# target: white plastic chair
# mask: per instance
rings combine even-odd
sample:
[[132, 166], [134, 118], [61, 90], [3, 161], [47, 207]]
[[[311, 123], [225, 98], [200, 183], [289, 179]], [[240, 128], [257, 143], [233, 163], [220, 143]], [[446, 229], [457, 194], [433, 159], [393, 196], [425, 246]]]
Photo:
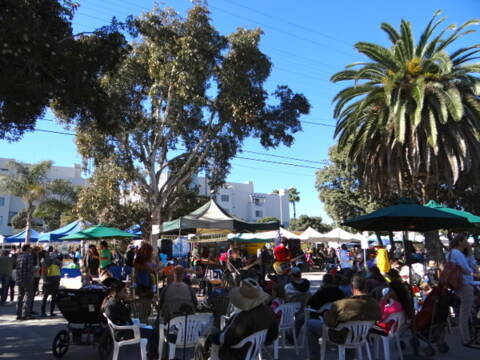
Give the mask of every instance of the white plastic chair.
[[177, 347], [182, 348], [186, 348], [195, 347], [196, 344], [200, 336], [202, 331], [207, 325], [213, 321], [213, 317], [210, 313], [210, 320], [205, 316], [201, 314], [196, 314], [192, 315], [189, 315], [185, 325], [185, 316], [180, 316], [172, 319], [169, 326], [170, 328], [175, 327], [177, 328], [177, 338], [175, 343], [168, 343], [169, 349], [169, 355], [168, 359], [174, 359], [176, 350]]
[[244, 360], [256, 360], [254, 359], [262, 360], [261, 352], [262, 348], [265, 343], [267, 334], [267, 330], [266, 329], [257, 332], [249, 336], [244, 339], [239, 343], [231, 347], [236, 349], [241, 348], [246, 345], [244, 344], [250, 343], [250, 345], [245, 356]]
[[[107, 320], [110, 331], [112, 336], [114, 347], [113, 352], [113, 356], [112, 360], [117, 360], [119, 355], [120, 348], [125, 345], [140, 344], [141, 356], [141, 360], [147, 360], [147, 339], [142, 339], [140, 335], [140, 325], [127, 325], [121, 326], [114, 324], [104, 313], [104, 315]], [[133, 338], [126, 340], [122, 340], [118, 341], [116, 338], [116, 332], [122, 330], [129, 330], [133, 332]]]
[[385, 323], [392, 321], [396, 322], [392, 326], [387, 336], [383, 336], [375, 334], [371, 335], [375, 342], [376, 346], [376, 357], [380, 359], [380, 341], [383, 345], [384, 355], [384, 360], [390, 360], [390, 341], [394, 340], [396, 345], [400, 360], [403, 360], [403, 354], [402, 349], [400, 343], [400, 333], [403, 326], [405, 322], [405, 315], [402, 313], [394, 313], [387, 318], [384, 322]]
[[308, 307], [305, 307], [304, 311], [305, 313], [304, 319], [305, 317], [305, 319], [303, 327], [303, 334], [301, 346], [302, 349], [306, 347], [307, 357], [308, 360], [309, 356], [309, 348], [306, 343], [307, 341], [307, 325], [312, 313], [322, 314], [330, 309], [332, 305], [332, 303], [325, 303], [319, 310]]
[[[276, 313], [281, 312], [281, 316], [279, 324], [279, 334], [282, 339], [282, 350], [285, 346], [286, 331], [290, 329], [293, 333], [295, 352], [298, 356], [298, 349], [297, 338], [295, 330], [295, 314], [301, 307], [300, 303], [295, 302], [293, 303], [285, 303], [277, 307], [274, 311]], [[274, 342], [274, 360], [278, 359], [279, 345], [279, 337]]]
[[371, 360], [371, 355], [367, 337], [372, 326], [375, 323], [371, 321], [353, 321], [351, 322], [346, 322], [339, 325], [335, 330], [340, 330], [344, 328], [348, 328], [348, 335], [345, 344], [338, 344], [330, 341], [328, 334], [329, 327], [325, 326], [323, 328], [323, 332], [321, 346], [321, 360], [326, 360], [326, 352], [327, 342], [337, 345], [339, 354], [338, 357], [339, 360], [345, 360], [345, 349], [353, 349], [357, 350], [358, 358], [359, 360], [363, 359], [362, 347], [366, 348], [368, 359]]

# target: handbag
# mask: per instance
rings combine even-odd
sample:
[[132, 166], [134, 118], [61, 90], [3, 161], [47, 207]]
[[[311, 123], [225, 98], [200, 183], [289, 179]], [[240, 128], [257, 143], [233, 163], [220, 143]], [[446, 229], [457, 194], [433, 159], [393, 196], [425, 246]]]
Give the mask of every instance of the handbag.
[[463, 286], [463, 275], [461, 267], [447, 259], [447, 261], [442, 272], [441, 273], [439, 279], [440, 284], [452, 289], [457, 290]]

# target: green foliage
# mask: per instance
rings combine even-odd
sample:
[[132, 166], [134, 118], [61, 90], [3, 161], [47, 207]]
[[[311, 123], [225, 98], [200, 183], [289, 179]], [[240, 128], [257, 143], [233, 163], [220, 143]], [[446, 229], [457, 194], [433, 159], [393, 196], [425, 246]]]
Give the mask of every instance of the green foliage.
[[348, 65], [346, 69], [332, 76], [332, 82], [353, 81], [352, 85], [339, 92], [334, 99], [335, 106], [334, 115], [337, 119], [336, 134], [340, 150], [348, 150], [348, 159], [357, 169], [363, 185], [378, 196], [387, 195], [396, 189], [412, 191], [425, 201], [438, 195], [441, 184], [454, 185], [463, 177], [469, 177], [470, 181], [479, 182], [480, 150], [480, 92], [479, 63], [473, 63], [480, 51], [480, 43], [461, 48], [448, 54], [445, 49], [454, 44], [457, 39], [474, 31], [467, 28], [480, 22], [476, 19], [468, 21], [459, 27], [450, 26], [438, 32], [438, 28], [445, 19], [438, 19], [438, 11], [428, 24], [416, 43], [413, 37], [410, 23], [402, 20], [399, 31], [386, 22], [381, 25], [392, 43], [390, 48], [371, 43], [360, 42], [355, 45], [356, 49], [367, 57], [369, 61]]
[[258, 222], [256, 223], [276, 222], [279, 222], [280, 224], [280, 220], [278, 218], [274, 217], [265, 217], [263, 218], [262, 218], [256, 221]]
[[79, 152], [87, 159], [93, 159], [97, 165], [110, 158], [124, 171], [142, 202], [151, 213], [151, 221], [158, 223], [166, 219], [171, 212], [170, 208], [179, 193], [190, 181], [193, 174], [203, 170], [207, 171], [210, 185], [215, 188], [222, 184], [230, 169], [230, 161], [242, 148], [243, 141], [248, 137], [258, 138], [263, 146], [269, 148], [283, 144], [289, 146], [293, 141], [293, 135], [301, 129], [300, 116], [309, 112], [309, 103], [303, 95], [295, 93], [286, 86], [280, 86], [271, 94], [275, 101], [271, 101], [264, 84], [270, 74], [271, 62], [258, 48], [262, 32], [258, 29], [250, 30], [240, 29], [228, 36], [221, 36], [210, 22], [208, 8], [196, 4], [184, 19], [172, 10], [157, 8], [129, 22], [132, 35], [136, 37], [132, 52], [121, 64], [116, 72], [104, 77], [101, 82], [103, 90], [108, 94], [112, 121], [117, 124], [108, 133], [94, 127], [78, 128], [77, 141]]
[[148, 219], [148, 211], [142, 203], [129, 200], [131, 193], [131, 189], [128, 183], [128, 176], [123, 169], [111, 162], [105, 162], [96, 167], [95, 171], [89, 179], [88, 185], [80, 190], [77, 201], [75, 205], [74, 212], [78, 217], [88, 222], [125, 229], [135, 224], [142, 223]]
[[348, 151], [339, 151], [338, 147], [334, 146], [329, 151], [330, 164], [317, 171], [316, 178], [316, 188], [319, 192], [319, 198], [324, 204], [327, 214], [338, 224], [347, 219], [362, 215], [375, 210], [381, 207], [390, 205], [396, 197], [394, 193], [391, 196], [377, 199], [373, 198], [363, 184], [362, 179], [357, 168], [348, 161]]
[[291, 219], [289, 229], [292, 231], [303, 231], [310, 227], [322, 233], [330, 231], [332, 228], [330, 225], [322, 223], [322, 218], [313, 216], [312, 217], [305, 215], [300, 215], [299, 219]]
[[77, 195], [81, 188], [75, 186], [68, 181], [60, 179], [55, 179], [47, 184], [48, 198], [46, 199], [37, 206], [33, 214], [37, 218], [43, 220], [44, 224], [44, 229], [47, 231], [51, 231], [62, 226], [67, 224], [66, 220], [77, 220], [73, 211], [77, 199]]
[[128, 45], [115, 22], [110, 26], [95, 30], [93, 33], [73, 34], [71, 22], [78, 5], [70, 0], [1, 0], [0, 5], [1, 10], [0, 25], [0, 139], [17, 140], [27, 131], [33, 130], [37, 119], [44, 114], [48, 106], [53, 105], [58, 115], [68, 122], [73, 121], [75, 116], [86, 122], [86, 113], [99, 126], [103, 128], [110, 127], [107, 98], [99, 84], [100, 77], [114, 69], [119, 61], [128, 51]]

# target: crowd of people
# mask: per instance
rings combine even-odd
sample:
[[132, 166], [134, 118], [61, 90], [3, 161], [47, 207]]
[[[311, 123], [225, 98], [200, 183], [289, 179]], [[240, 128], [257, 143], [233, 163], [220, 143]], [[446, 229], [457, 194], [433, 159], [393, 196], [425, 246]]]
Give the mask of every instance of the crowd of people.
[[[340, 325], [352, 321], [370, 321], [374, 324], [370, 330], [373, 335], [386, 336], [395, 323], [389, 320], [391, 314], [402, 313], [408, 324], [413, 324], [421, 302], [415, 300], [415, 292], [421, 289], [425, 295], [439, 282], [439, 272], [431, 273], [428, 266], [419, 262], [420, 251], [411, 251], [423, 269], [404, 275], [405, 263], [382, 246], [368, 251], [365, 259], [362, 252], [343, 245], [338, 249], [324, 248], [302, 251], [298, 245], [283, 238], [276, 247], [262, 246], [256, 254], [247, 255], [233, 245], [217, 254], [194, 249], [185, 259], [174, 259], [160, 250], [157, 257], [150, 243], [143, 242], [139, 248], [130, 244], [124, 252], [112, 250], [104, 240], [97, 247], [91, 243], [83, 257], [76, 248], [63, 255], [51, 246], [46, 249], [34, 248], [27, 244], [18, 251], [5, 252], [0, 258], [1, 305], [9, 298], [13, 301], [13, 288], [17, 286], [17, 320], [31, 319], [34, 314], [33, 299], [39, 288], [40, 279], [43, 279], [43, 296], [40, 309], [41, 316], [47, 316], [47, 301], [50, 297], [49, 316], [55, 316], [55, 303], [60, 284], [63, 257], [70, 257], [74, 268], [80, 268], [83, 283], [100, 282], [109, 287], [109, 293], [103, 304], [103, 310], [116, 325], [132, 324], [132, 311], [144, 324], [148, 322], [152, 312], [156, 308], [162, 322], [167, 323], [175, 317], [211, 308], [215, 299], [225, 298], [236, 310], [221, 330], [218, 323], [204, 334], [195, 351], [196, 359], [208, 359], [214, 351], [221, 359], [243, 359], [246, 350], [232, 347], [246, 337], [260, 330], [267, 330], [266, 344], [272, 343], [278, 337], [279, 307], [288, 302], [298, 302], [302, 306], [295, 316], [295, 325], [287, 334], [287, 341], [291, 342], [304, 326], [311, 358], [319, 358], [319, 342], [325, 326], [329, 328], [329, 340], [339, 343], [344, 343], [347, 335]], [[462, 282], [454, 291], [459, 300], [458, 323], [462, 345], [478, 348], [480, 344], [473, 339], [471, 320], [476, 293], [473, 280], [479, 275], [478, 266], [465, 236], [459, 233], [452, 241], [446, 260], [460, 269]], [[312, 293], [310, 281], [302, 276], [309, 266], [320, 266], [326, 271], [320, 288]], [[142, 330], [141, 336], [149, 340], [148, 350], [150, 358], [158, 358], [158, 327]], [[304, 319], [304, 308], [312, 309], [310, 319]], [[112, 275], [114, 266], [122, 268], [119, 276]]]

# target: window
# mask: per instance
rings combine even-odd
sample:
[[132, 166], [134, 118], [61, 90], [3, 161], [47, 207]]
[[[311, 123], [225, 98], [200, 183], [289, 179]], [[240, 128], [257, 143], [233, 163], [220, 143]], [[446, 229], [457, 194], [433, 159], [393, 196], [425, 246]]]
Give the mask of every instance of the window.
[[4, 197], [0, 197], [0, 206], [4, 206], [5, 204], [5, 198]]
[[7, 168], [0, 168], [0, 171], [4, 172], [8, 172], [10, 170]]
[[11, 226], [11, 221], [13, 217], [18, 213], [16, 212], [14, 212], [10, 211], [8, 215], [8, 226]]
[[263, 217], [263, 212], [259, 210], [255, 211], [255, 215], [258, 219], [259, 218]]
[[229, 200], [229, 195], [221, 195], [221, 201], [224, 202], [228, 202]]
[[264, 200], [259, 198], [254, 198], [254, 204], [257, 206], [262, 206], [264, 204]]

